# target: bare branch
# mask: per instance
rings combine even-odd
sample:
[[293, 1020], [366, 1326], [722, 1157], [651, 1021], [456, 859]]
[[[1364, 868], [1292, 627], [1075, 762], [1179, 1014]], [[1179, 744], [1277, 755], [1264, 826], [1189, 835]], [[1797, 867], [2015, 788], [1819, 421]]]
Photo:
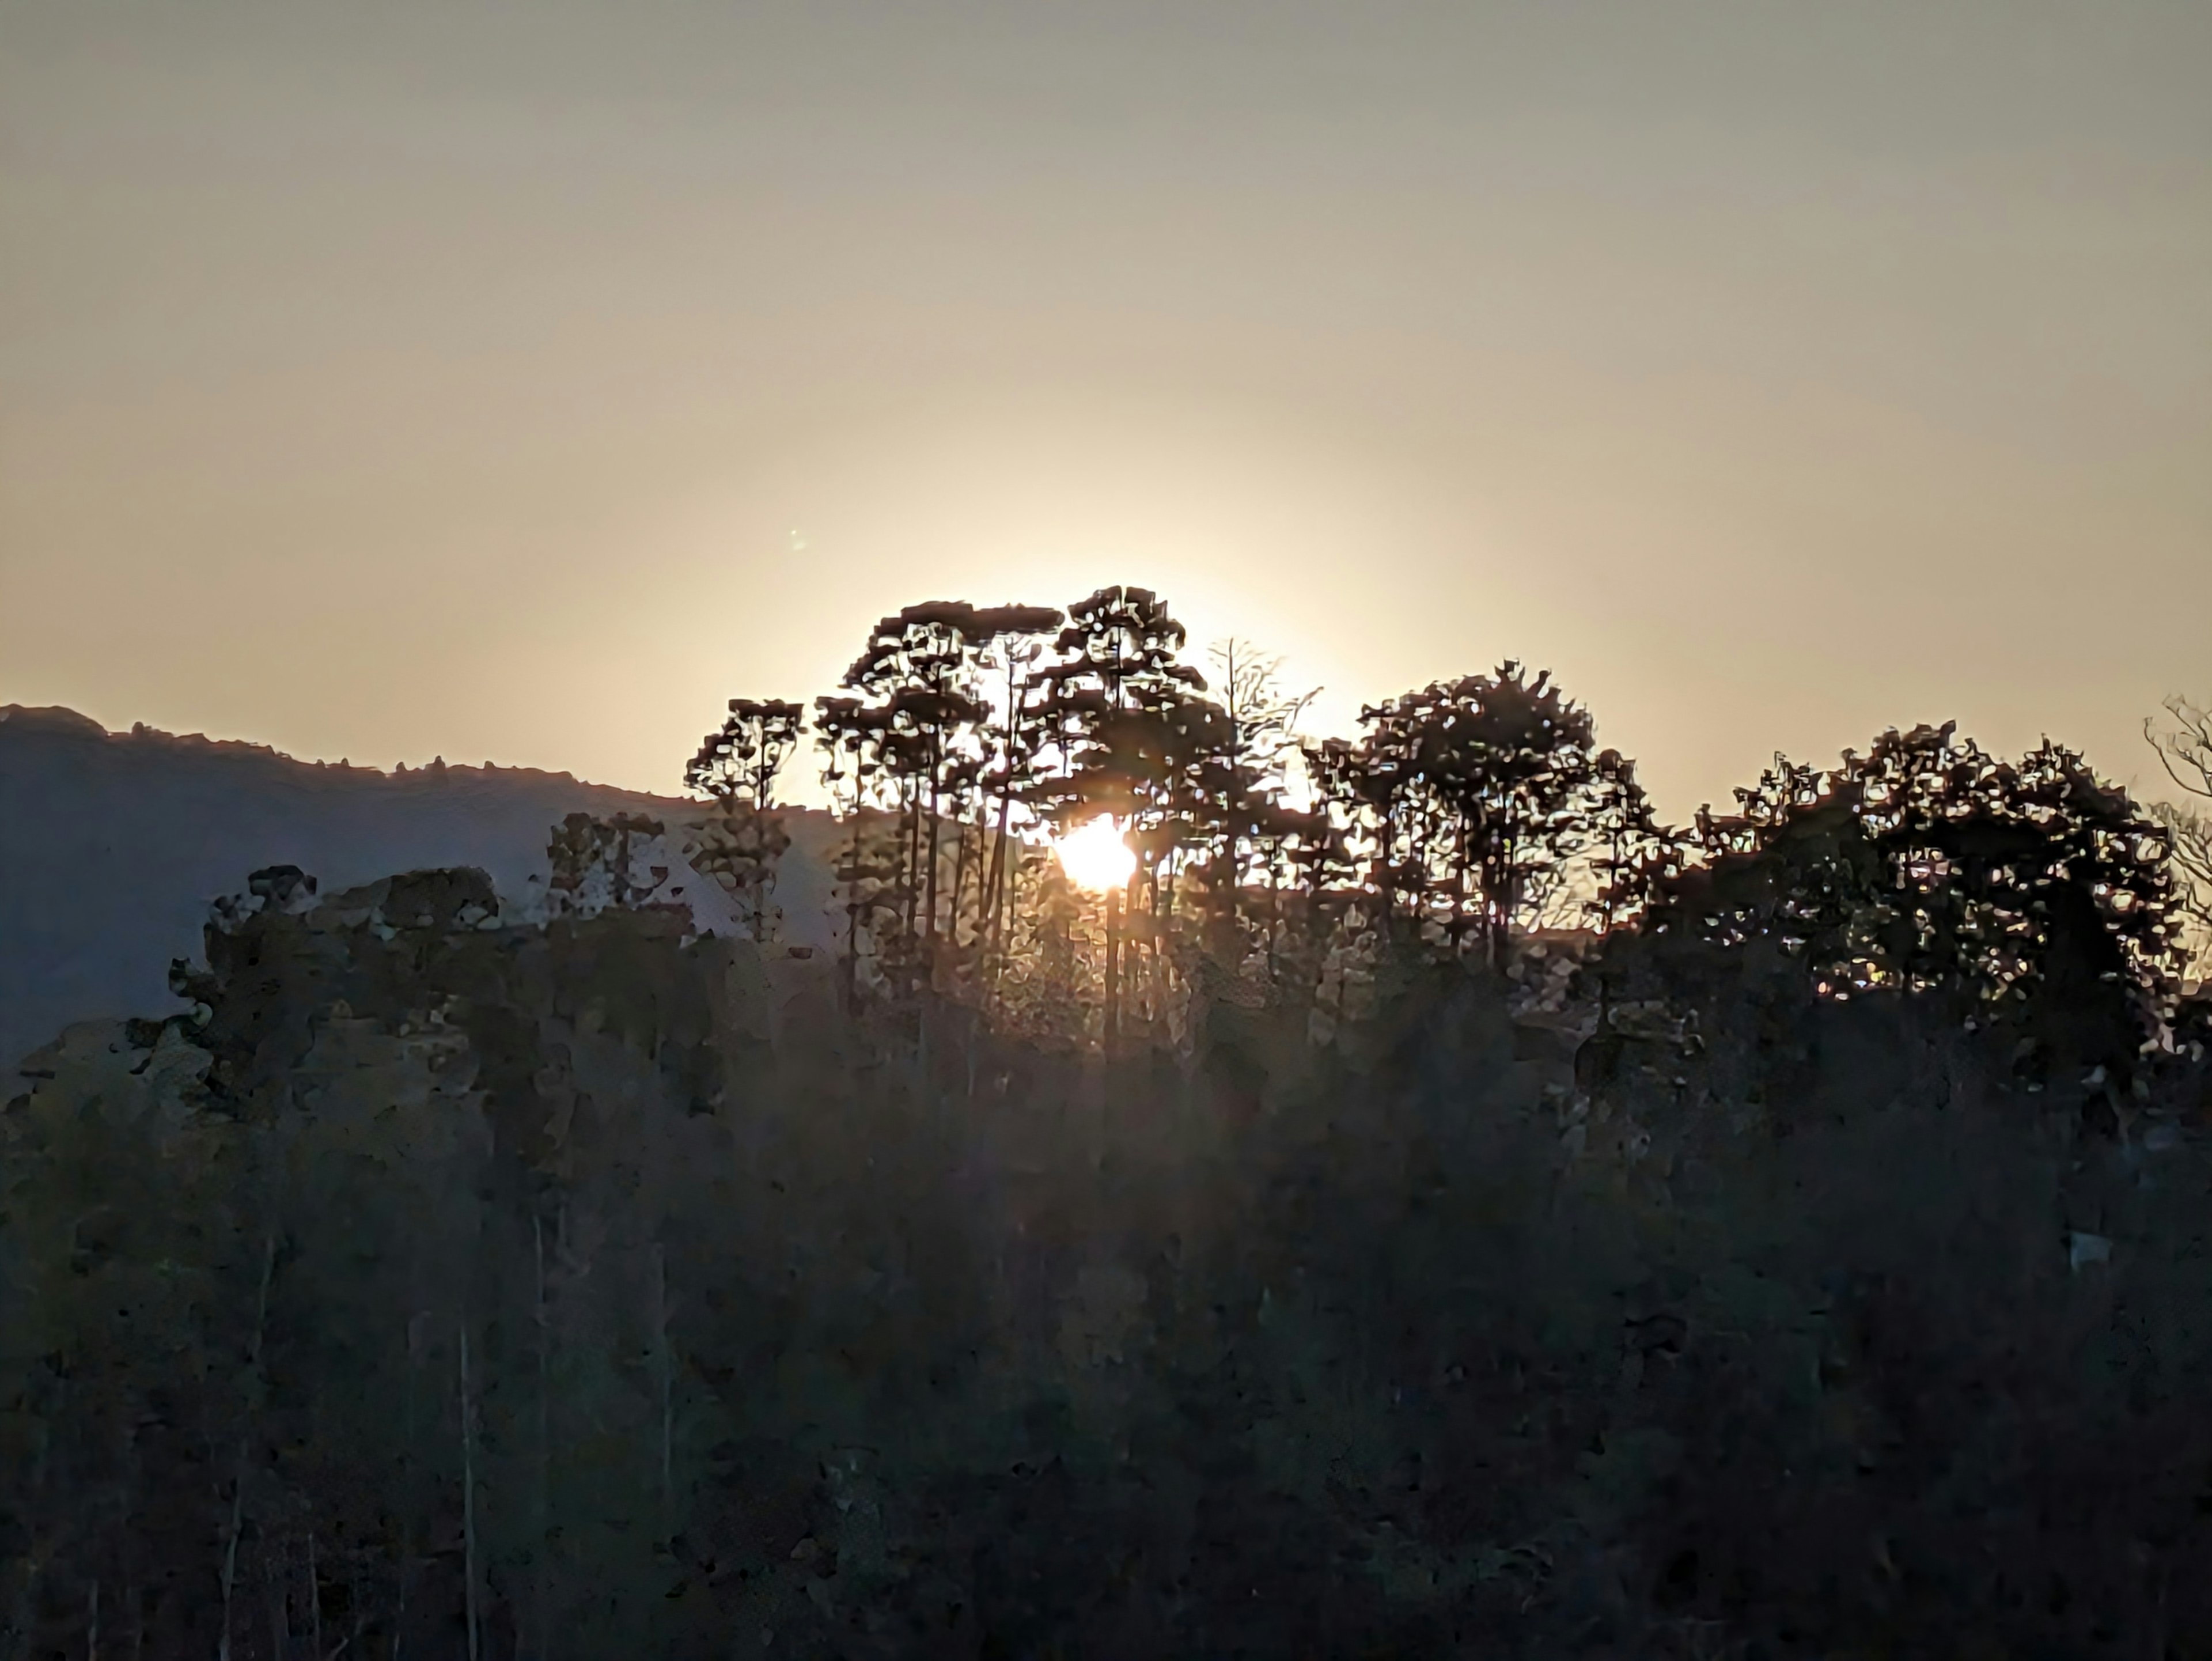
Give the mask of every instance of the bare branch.
[[2161, 730], [2153, 717], [2145, 721], [2145, 737], [2158, 754], [2164, 770], [2179, 787], [2191, 794], [2212, 800], [2212, 710], [2178, 695], [2168, 698], [2163, 706], [2172, 724]]

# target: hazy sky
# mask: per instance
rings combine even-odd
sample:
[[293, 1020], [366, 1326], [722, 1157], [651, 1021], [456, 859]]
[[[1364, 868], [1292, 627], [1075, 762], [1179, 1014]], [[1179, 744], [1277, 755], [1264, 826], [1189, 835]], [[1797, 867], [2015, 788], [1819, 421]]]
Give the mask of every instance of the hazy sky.
[[665, 791], [732, 693], [809, 697], [830, 688], [876, 616], [928, 597], [1065, 602], [1107, 581], [1159, 587], [1203, 641], [1235, 629], [1287, 654], [1338, 727], [1365, 700], [1515, 656], [1553, 667], [1680, 814], [1752, 777], [1776, 748], [1818, 760], [1891, 724], [1948, 718], [2008, 751], [2052, 733], [2148, 783], [2138, 723], [2171, 691], [2212, 696], [2212, 3], [1453, 3], [714, 4], [665, 0], [0, 4], [0, 697], [370, 762], [499, 759]]

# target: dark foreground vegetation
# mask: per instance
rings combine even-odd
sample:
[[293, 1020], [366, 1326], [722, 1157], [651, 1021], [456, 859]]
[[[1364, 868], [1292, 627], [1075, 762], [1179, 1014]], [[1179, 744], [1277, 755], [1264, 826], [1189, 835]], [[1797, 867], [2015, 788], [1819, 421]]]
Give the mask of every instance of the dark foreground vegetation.
[[[1151, 596], [1108, 590], [1075, 614], [929, 607], [890, 620], [816, 722], [846, 814], [842, 948], [805, 956], [777, 943], [775, 779], [808, 719], [796, 705], [740, 702], [692, 772], [714, 806], [695, 826], [574, 818], [556, 833], [553, 904], [525, 915], [472, 871], [417, 873], [334, 896], [280, 868], [217, 909], [179, 1017], [74, 1030], [32, 1060], [0, 1137], [0, 1620], [15, 1655], [303, 1657], [2176, 1656], [2212, 1654], [2212, 1078], [2206, 1005], [2185, 988], [2191, 818], [2148, 815], [2057, 745], [2002, 764], [1942, 727], [1892, 734], [1826, 770], [1781, 764], [1727, 816], [1664, 828], [1580, 709], [1514, 666], [1379, 707], [1359, 739], [1299, 751], [1267, 665], [1226, 663], [1206, 688]], [[1109, 811], [1139, 855], [1126, 889], [1085, 895], [1022, 834]], [[712, 936], [660, 898], [672, 837], [731, 891], [741, 927]], [[2185, 705], [2164, 736], [2185, 781], [2192, 749]]]

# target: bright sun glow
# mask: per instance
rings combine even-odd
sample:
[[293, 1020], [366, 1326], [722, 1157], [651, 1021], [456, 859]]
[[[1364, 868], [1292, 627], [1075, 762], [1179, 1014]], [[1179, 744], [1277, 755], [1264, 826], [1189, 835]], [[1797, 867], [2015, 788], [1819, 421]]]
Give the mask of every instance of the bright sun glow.
[[1097, 891], [1124, 885], [1135, 868], [1135, 858], [1112, 818], [1103, 815], [1088, 821], [1056, 843], [1057, 855], [1068, 879], [1079, 886]]

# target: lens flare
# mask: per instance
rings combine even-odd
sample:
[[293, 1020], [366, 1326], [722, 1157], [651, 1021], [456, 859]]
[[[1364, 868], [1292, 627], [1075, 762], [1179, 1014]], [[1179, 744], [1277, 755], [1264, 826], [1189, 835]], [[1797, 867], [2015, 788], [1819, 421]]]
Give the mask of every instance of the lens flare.
[[1055, 850], [1065, 873], [1077, 885], [1097, 891], [1125, 885], [1136, 867], [1135, 857], [1111, 817], [1103, 815], [1088, 821], [1058, 841]]

